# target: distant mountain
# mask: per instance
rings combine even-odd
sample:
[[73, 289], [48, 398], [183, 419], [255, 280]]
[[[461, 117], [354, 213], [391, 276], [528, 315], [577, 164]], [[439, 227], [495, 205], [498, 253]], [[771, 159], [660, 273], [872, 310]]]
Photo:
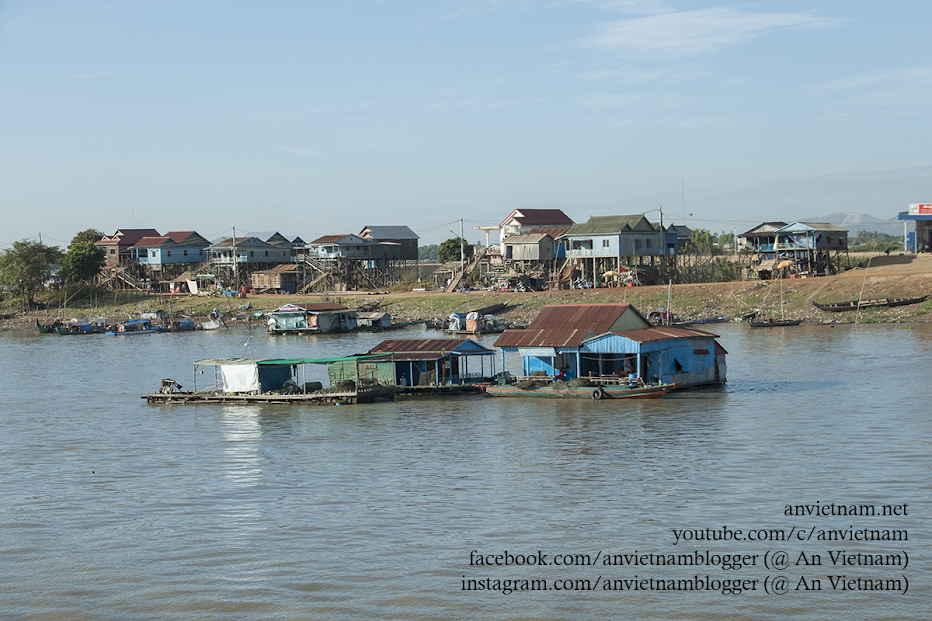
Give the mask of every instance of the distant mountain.
[[854, 236], [860, 231], [876, 232], [899, 236], [903, 234], [904, 223], [895, 217], [890, 219], [884, 220], [865, 214], [850, 212], [836, 212], [828, 215], [797, 218], [796, 220], [802, 222], [818, 222], [829, 223], [847, 229], [850, 235]]

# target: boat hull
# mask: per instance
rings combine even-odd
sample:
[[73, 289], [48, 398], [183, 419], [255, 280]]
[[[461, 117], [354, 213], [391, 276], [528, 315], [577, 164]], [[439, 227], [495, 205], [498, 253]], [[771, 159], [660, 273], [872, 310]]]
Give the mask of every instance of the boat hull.
[[515, 385], [491, 385], [486, 390], [487, 396], [502, 397], [562, 398], [609, 399], [621, 399], [636, 398], [649, 399], [660, 398], [675, 388], [677, 384], [664, 384], [660, 385], [641, 386], [634, 388], [629, 388], [622, 386], [610, 385], [599, 387], [555, 387], [551, 385], [535, 388], [522, 389]]
[[825, 312], [839, 312], [856, 310], [868, 308], [905, 306], [922, 302], [929, 298], [929, 295], [913, 298], [888, 298], [857, 300], [824, 304], [813, 302], [813, 305]]

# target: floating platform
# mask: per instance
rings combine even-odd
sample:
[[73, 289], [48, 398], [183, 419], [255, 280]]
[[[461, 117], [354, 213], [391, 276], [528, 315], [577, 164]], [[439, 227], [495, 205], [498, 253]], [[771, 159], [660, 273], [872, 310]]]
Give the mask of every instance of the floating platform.
[[283, 394], [249, 394], [227, 393], [213, 391], [195, 392], [171, 392], [146, 394], [141, 397], [151, 403], [166, 403], [184, 405], [204, 403], [294, 404], [325, 405], [339, 405], [365, 403], [393, 399], [395, 395], [394, 387], [372, 387], [353, 391], [337, 392], [320, 391], [311, 393]]

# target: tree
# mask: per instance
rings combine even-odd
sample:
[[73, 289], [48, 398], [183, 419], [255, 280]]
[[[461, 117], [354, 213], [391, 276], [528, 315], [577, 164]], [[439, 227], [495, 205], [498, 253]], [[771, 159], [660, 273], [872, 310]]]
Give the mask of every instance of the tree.
[[436, 243], [431, 245], [423, 246], [419, 247], [419, 260], [424, 261], [437, 261], [437, 254], [439, 246]]
[[92, 241], [77, 241], [73, 240], [67, 251], [61, 259], [60, 275], [65, 282], [77, 283], [89, 281], [99, 274], [105, 262], [106, 256], [104, 250], [96, 246]]
[[0, 284], [4, 285], [11, 291], [23, 296], [29, 307], [33, 306], [36, 291], [42, 286], [52, 273], [52, 267], [62, 256], [61, 250], [57, 247], [47, 246], [40, 242], [26, 241], [18, 241], [13, 243], [12, 248], [0, 252]]
[[105, 235], [101, 231], [91, 228], [92, 229], [87, 229], [76, 234], [70, 242], [69, 249], [79, 242], [89, 242], [93, 243], [102, 239]]
[[[448, 239], [440, 244], [437, 254], [437, 258], [440, 263], [455, 262], [459, 262], [461, 258], [461, 237], [456, 237]], [[470, 260], [474, 253], [474, 247], [464, 240], [462, 240], [462, 246], [466, 261]]]

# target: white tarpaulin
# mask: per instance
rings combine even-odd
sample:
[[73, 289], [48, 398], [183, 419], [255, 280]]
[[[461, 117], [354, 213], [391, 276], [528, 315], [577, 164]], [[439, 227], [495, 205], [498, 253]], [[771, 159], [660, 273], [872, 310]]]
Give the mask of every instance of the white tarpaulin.
[[260, 387], [258, 369], [255, 364], [238, 364], [234, 365], [223, 365], [219, 367], [221, 374], [224, 392], [233, 393], [258, 391]]

